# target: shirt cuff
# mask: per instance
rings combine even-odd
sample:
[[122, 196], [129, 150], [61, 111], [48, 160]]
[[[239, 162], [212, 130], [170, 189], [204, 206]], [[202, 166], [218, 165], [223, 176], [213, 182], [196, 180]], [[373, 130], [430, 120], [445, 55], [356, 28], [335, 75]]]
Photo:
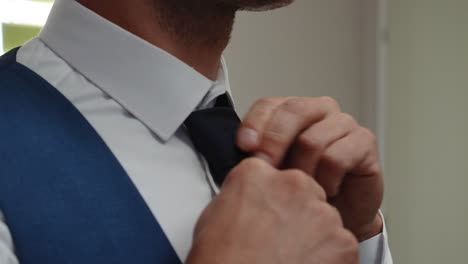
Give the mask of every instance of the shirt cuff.
[[[364, 241], [360, 243], [359, 247], [360, 255], [360, 264], [391, 264], [393, 263], [391, 254], [390, 249], [388, 243], [388, 237], [385, 223], [384, 221], [383, 227], [383, 232], [377, 235], [370, 239]], [[383, 222], [384, 220], [383, 216], [380, 212]]]

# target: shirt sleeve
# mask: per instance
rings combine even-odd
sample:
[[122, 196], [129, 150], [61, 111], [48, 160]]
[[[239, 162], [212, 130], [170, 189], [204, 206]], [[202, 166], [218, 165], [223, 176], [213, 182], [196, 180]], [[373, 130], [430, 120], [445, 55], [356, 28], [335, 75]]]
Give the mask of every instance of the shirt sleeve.
[[0, 212], [0, 263], [5, 264], [19, 264], [18, 260], [14, 252], [14, 249], [12, 237], [8, 227], [5, 222], [4, 217], [1, 211]]
[[[384, 222], [383, 232], [372, 238], [368, 240], [361, 242], [359, 246], [360, 256], [360, 264], [392, 264], [393, 262], [388, 242], [388, 237], [386, 227]], [[384, 219], [382, 214], [381, 213], [382, 219]]]

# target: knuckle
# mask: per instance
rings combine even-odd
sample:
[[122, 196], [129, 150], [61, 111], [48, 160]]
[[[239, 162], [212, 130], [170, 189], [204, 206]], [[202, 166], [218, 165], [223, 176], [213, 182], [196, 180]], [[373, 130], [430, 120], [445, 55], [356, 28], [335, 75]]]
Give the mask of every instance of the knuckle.
[[316, 215], [326, 223], [331, 224], [341, 224], [341, 221], [340, 216], [338, 212], [335, 208], [328, 204], [324, 202], [319, 202], [321, 203], [316, 203], [312, 205], [312, 210], [313, 210], [315, 215]]
[[314, 152], [324, 150], [325, 146], [321, 139], [317, 135], [309, 133], [308, 134], [304, 133], [297, 138], [297, 141], [300, 147], [306, 149], [304, 150], [312, 151]]
[[269, 129], [264, 132], [263, 137], [264, 144], [264, 146], [283, 146], [288, 144], [288, 140], [287, 136], [283, 133], [279, 133], [270, 129]]
[[339, 236], [340, 242], [341, 240], [344, 245], [354, 246], [357, 246], [358, 244], [358, 242], [355, 236], [349, 231], [345, 229], [343, 229], [342, 232], [338, 233], [340, 234]]
[[311, 187], [313, 190], [311, 193], [320, 201], [326, 201], [327, 195], [327, 194], [324, 188], [313, 178], [309, 176]]
[[338, 114], [338, 120], [339, 118], [340, 123], [349, 124], [357, 124], [357, 122], [355, 118], [351, 115], [347, 113], [342, 112]]
[[373, 164], [369, 166], [367, 170], [368, 170], [368, 174], [371, 175], [381, 175], [382, 171], [382, 168], [379, 162], [373, 162], [375, 163], [371, 163]]
[[281, 108], [285, 111], [295, 114], [299, 115], [303, 115], [307, 112], [306, 110], [309, 106], [310, 105], [310, 101], [306, 98], [302, 97], [291, 97], [286, 100], [281, 106]]
[[283, 173], [290, 178], [294, 179], [297, 181], [304, 181], [308, 180], [308, 175], [304, 172], [302, 170], [296, 169], [288, 169], [290, 170], [285, 170]]
[[319, 98], [322, 103], [323, 104], [327, 106], [332, 109], [340, 109], [339, 103], [333, 98], [328, 96], [324, 96]]
[[318, 198], [319, 199], [323, 201], [325, 201], [327, 197], [327, 194], [324, 188], [317, 183], [315, 183], [317, 187], [315, 192]]
[[374, 143], [375, 145], [377, 142], [377, 138], [375, 134], [369, 129], [364, 127], [361, 127], [360, 132], [362, 135], [364, 137], [370, 140], [370, 142]]
[[283, 183], [288, 187], [286, 189], [292, 192], [297, 192], [302, 191], [306, 189], [308, 185], [309, 178], [305, 173], [301, 171], [296, 169], [291, 169], [293, 170], [289, 170], [282, 172]]
[[257, 128], [261, 126], [262, 122], [266, 121], [274, 109], [279, 98], [267, 97], [261, 98], [256, 100], [243, 120], [243, 124], [248, 127], [253, 128]]
[[349, 167], [350, 165], [349, 166], [350, 161], [346, 160], [343, 160], [334, 155], [330, 153], [324, 153], [321, 160], [326, 166], [333, 168], [341, 169], [345, 169]]
[[254, 105], [265, 106], [274, 105], [278, 100], [278, 98], [272, 97], [262, 97], [264, 98], [260, 98], [255, 101]]
[[247, 158], [240, 162], [238, 166], [237, 166], [228, 174], [226, 178], [226, 182], [230, 182], [234, 179], [241, 182], [247, 182], [253, 177], [249, 177], [253, 174], [258, 174], [269, 169], [267, 163], [259, 159], [255, 158]]
[[239, 167], [246, 171], [262, 171], [266, 170], [268, 166], [266, 162], [262, 161], [261, 159], [255, 158], [246, 158], [248, 159], [244, 159], [239, 165]]
[[[321, 217], [322, 216], [317, 213], [322, 211], [327, 209], [323, 209], [321, 203], [323, 203], [324, 202], [316, 199], [310, 199], [306, 201], [305, 206], [306, 210], [308, 211], [316, 217], [317, 219]], [[323, 222], [325, 222], [324, 220]]]

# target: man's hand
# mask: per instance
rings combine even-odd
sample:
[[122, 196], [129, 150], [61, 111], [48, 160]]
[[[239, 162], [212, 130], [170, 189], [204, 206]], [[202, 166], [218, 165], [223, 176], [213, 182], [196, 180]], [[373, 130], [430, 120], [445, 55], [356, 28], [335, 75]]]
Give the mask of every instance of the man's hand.
[[358, 264], [358, 243], [353, 234], [343, 227], [338, 211], [327, 203], [324, 190], [310, 177], [300, 170], [292, 170], [280, 171], [260, 159], [252, 158], [245, 160], [230, 172], [219, 195], [215, 198], [204, 211], [199, 220], [195, 229], [193, 246], [186, 263], [191, 264], [249, 264], [253, 263], [262, 264], [287, 263], [292, 264], [308, 264], [312, 263], [329, 264]]
[[329, 203], [337, 207], [347, 228], [352, 231], [360, 241], [367, 239], [381, 232], [382, 226], [382, 221], [378, 213], [383, 197], [383, 179], [378, 154], [376, 139], [371, 131], [360, 126], [352, 116], [342, 112], [336, 101], [328, 97], [312, 98], [290, 97], [286, 98], [265, 98], [256, 102], [246, 116], [238, 134], [238, 144], [241, 149], [255, 154], [280, 169], [294, 168], [302, 170], [314, 178], [325, 189]]

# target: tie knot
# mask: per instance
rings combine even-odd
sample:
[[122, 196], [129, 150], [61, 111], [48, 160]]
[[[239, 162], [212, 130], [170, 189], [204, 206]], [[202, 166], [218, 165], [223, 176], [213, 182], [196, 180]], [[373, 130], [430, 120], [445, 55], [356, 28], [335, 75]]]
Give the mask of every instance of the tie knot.
[[236, 137], [237, 131], [240, 125], [240, 120], [225, 94], [217, 97], [215, 107], [192, 112], [186, 120], [185, 123], [195, 148], [203, 155], [207, 162], [215, 182], [219, 186], [221, 186], [228, 172], [243, 159], [249, 155], [241, 151], [236, 145]]

